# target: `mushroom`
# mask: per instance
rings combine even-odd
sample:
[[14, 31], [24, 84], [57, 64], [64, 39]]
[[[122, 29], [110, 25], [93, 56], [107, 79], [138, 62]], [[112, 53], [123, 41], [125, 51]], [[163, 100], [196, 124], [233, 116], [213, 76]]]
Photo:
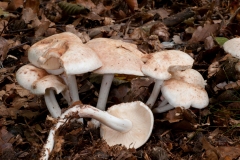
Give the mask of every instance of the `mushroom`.
[[[92, 72], [99, 74], [103, 74], [103, 77], [99, 93], [98, 101], [96, 106], [98, 109], [105, 110], [108, 96], [109, 92], [114, 76], [114, 74], [128, 74], [132, 75], [143, 76], [143, 73], [142, 73], [140, 68], [143, 63], [141, 60], [142, 53], [138, 50], [136, 45], [118, 40], [111, 39], [105, 38], [98, 38], [90, 40], [88, 43], [85, 43], [90, 47], [97, 53], [103, 64], [104, 65], [100, 68]], [[98, 127], [99, 124], [94, 120], [90, 121], [96, 126], [94, 127]]]
[[231, 39], [227, 41], [223, 44], [223, 47], [225, 51], [226, 52], [230, 54], [234, 57], [240, 59], [240, 52], [239, 54], [240, 48], [240, 38], [235, 38]]
[[74, 106], [70, 108], [63, 113], [58, 120], [57, 124], [50, 130], [48, 138], [46, 143], [43, 148], [40, 160], [47, 160], [51, 151], [52, 151], [54, 144], [54, 137], [57, 130], [60, 127], [64, 124], [69, 121], [69, 116], [77, 115], [81, 117], [88, 117], [96, 119], [102, 123], [100, 133], [102, 138], [111, 146], [118, 144], [121, 144], [128, 148], [132, 147], [137, 148], [141, 147], [148, 139], [150, 137], [153, 127], [153, 123], [154, 121], [152, 111], [143, 103], [139, 101], [134, 102], [126, 103], [115, 105], [109, 108], [108, 111], [103, 111], [89, 105], [84, 105], [80, 102]]
[[157, 113], [161, 113], [169, 110], [175, 107], [183, 107], [186, 109], [190, 108], [190, 106], [201, 109], [207, 106], [209, 102], [209, 100], [207, 92], [205, 91], [205, 87], [206, 83], [203, 78], [201, 74], [197, 71], [193, 69], [188, 69], [184, 71], [178, 71], [174, 73], [172, 73], [172, 78], [169, 80], [165, 80], [163, 83], [161, 88], [162, 96], [164, 99], [159, 105], [157, 108], [153, 109], [153, 112]]
[[37, 67], [45, 69], [49, 73], [57, 75], [62, 74], [64, 71], [66, 75], [65, 77], [66, 83], [69, 88], [70, 94], [73, 102], [75, 101], [79, 101], [79, 98], [76, 81], [75, 74], [81, 74], [86, 73], [101, 67], [102, 63], [96, 54], [91, 48], [84, 44], [82, 42], [79, 37], [72, 33], [68, 32], [64, 32], [62, 33], [53, 35], [42, 40], [32, 45], [28, 51], [28, 58], [31, 63]]
[[155, 84], [152, 92], [147, 102], [145, 103], [151, 108], [152, 108], [156, 100], [161, 88], [161, 86], [164, 80], [167, 80], [171, 78], [171, 73], [169, 72], [170, 70], [175, 71], [180, 70], [184, 70], [192, 67], [194, 61], [193, 58], [184, 52], [177, 50], [167, 50], [163, 51], [157, 52], [151, 54], [145, 55], [142, 58], [144, 64], [141, 69], [144, 74], [145, 75], [151, 77], [155, 79]]
[[58, 94], [66, 89], [66, 85], [64, 84], [60, 78], [54, 75], [50, 75], [44, 70], [36, 67], [30, 64], [27, 64], [18, 69], [16, 73], [16, 79], [19, 84], [20, 85], [34, 94], [39, 95], [44, 95], [46, 105], [52, 117], [56, 118], [60, 116], [61, 114], [61, 110], [55, 97], [54, 92], [55, 90], [57, 94]]

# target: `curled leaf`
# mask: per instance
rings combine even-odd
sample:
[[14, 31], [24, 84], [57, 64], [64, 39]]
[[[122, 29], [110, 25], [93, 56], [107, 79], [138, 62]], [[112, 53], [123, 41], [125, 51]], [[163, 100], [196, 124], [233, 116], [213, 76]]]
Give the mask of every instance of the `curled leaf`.
[[63, 2], [58, 3], [59, 7], [63, 10], [64, 13], [71, 15], [83, 14], [85, 15], [89, 13], [90, 11], [89, 9], [77, 4], [74, 4], [66, 2], [63, 1]]

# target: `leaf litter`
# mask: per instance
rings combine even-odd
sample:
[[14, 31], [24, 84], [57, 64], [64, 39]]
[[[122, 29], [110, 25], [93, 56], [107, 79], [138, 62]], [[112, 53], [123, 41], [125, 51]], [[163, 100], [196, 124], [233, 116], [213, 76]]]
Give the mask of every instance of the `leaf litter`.
[[[239, 135], [239, 118], [240, 112], [239, 97], [239, 73], [235, 69], [235, 64], [239, 61], [231, 57], [226, 57], [222, 47], [223, 41], [236, 37], [240, 35], [238, 4], [233, 0], [220, 2], [216, 1], [151, 1], [141, 0], [111, 1], [103, 0], [49, 1], [13, 0], [9, 2], [4, 0], [0, 5], [0, 58], [1, 64], [0, 75], [0, 159], [37, 159], [50, 129], [55, 122], [48, 114], [43, 97], [34, 95], [17, 84], [14, 74], [18, 68], [27, 63], [27, 49], [36, 42], [51, 35], [65, 31], [73, 32], [85, 43], [93, 38], [102, 37], [118, 39], [138, 45], [139, 49], [145, 54], [163, 50], [167, 48], [183, 50], [188, 53], [195, 59], [194, 68], [199, 71], [207, 82], [206, 88], [210, 98], [210, 103], [208, 107], [202, 110], [193, 109], [185, 110], [179, 108], [160, 114], [156, 114], [153, 132], [150, 138], [145, 145], [136, 150], [132, 148], [128, 149], [120, 145], [110, 147], [99, 137], [99, 130], [90, 128], [85, 125], [74, 123], [65, 124], [59, 131], [56, 137], [56, 144], [50, 159], [126, 159], [130, 160], [141, 159], [223, 159], [227, 160], [240, 158]], [[117, 75], [108, 99], [108, 106], [115, 104], [136, 100], [146, 101], [152, 91], [154, 81], [146, 77], [131, 77], [124, 75]], [[91, 74], [77, 76], [80, 97], [85, 104], [96, 105], [101, 79], [93, 78]], [[57, 100], [63, 110], [69, 106], [61, 95], [57, 95]], [[162, 100], [160, 95], [155, 106]]]

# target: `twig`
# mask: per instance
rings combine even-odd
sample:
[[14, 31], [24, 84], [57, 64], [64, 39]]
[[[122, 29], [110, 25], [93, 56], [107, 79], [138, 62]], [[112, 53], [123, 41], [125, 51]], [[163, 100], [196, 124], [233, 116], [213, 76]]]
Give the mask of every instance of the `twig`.
[[39, 137], [37, 133], [29, 126], [25, 118], [24, 119], [24, 120], [29, 129], [33, 132], [33, 134], [37, 136], [42, 143], [43, 145], [44, 143], [44, 142], [41, 137]]
[[231, 23], [232, 23], [232, 22], [236, 16], [239, 12], [240, 10], [240, 6], [229, 19], [229, 20], [226, 24], [226, 26]]

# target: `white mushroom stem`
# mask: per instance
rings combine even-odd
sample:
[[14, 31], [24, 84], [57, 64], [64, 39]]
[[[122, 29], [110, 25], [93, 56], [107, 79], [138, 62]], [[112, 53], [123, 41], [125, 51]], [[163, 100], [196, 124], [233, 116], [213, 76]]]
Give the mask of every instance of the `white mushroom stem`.
[[[109, 93], [111, 86], [114, 76], [114, 74], [104, 74], [102, 80], [100, 89], [99, 94], [98, 101], [96, 107], [97, 108], [104, 111], [106, 110], [106, 106]], [[100, 122], [94, 119], [93, 119], [88, 123], [91, 123], [92, 124], [94, 128], [98, 128], [100, 126]]]
[[111, 86], [114, 76], [114, 74], [104, 74], [102, 80], [100, 89], [99, 94], [98, 101], [96, 107], [99, 109], [104, 111], [106, 108], [107, 101], [109, 93]]
[[70, 95], [72, 99], [73, 103], [74, 102], [81, 100], [79, 99], [78, 88], [75, 75], [67, 75], [67, 84], [69, 88]]
[[153, 109], [153, 113], [162, 113], [172, 109], [175, 108], [175, 107], [170, 104], [166, 103], [168, 101], [164, 100], [162, 103], [159, 103], [161, 104], [157, 107]]
[[50, 113], [53, 118], [57, 118], [60, 117], [61, 113], [61, 108], [60, 108], [55, 96], [54, 90], [50, 89], [46, 89], [46, 91], [44, 95], [46, 105]]
[[[81, 100], [79, 99], [78, 90], [78, 89], [75, 75], [71, 75], [63, 73], [64, 69], [63, 71], [63, 68], [59, 68], [61, 69], [49, 70], [45, 70], [49, 73], [54, 75], [58, 75], [64, 80], [67, 85], [69, 89], [70, 94], [72, 101], [71, 99], [71, 103]], [[62, 73], [64, 74], [61, 74]]]
[[148, 107], [151, 108], [152, 108], [155, 103], [160, 91], [161, 87], [161, 86], [163, 82], [162, 80], [156, 80], [154, 86], [154, 87], [150, 96], [147, 102], [146, 101], [146, 105], [150, 106]]
[[[63, 74], [62, 73], [61, 78], [64, 80], [68, 87], [68, 89], [70, 96], [70, 105], [77, 101], [81, 101], [80, 100], [78, 92], [78, 89], [75, 75], [71, 75]], [[83, 123], [83, 121], [84, 123], [83, 118], [80, 118], [76, 121]], [[65, 92], [66, 94], [62, 93], [62, 94], [65, 98], [69, 98], [68, 97], [67, 93]], [[68, 99], [67, 101], [69, 101]]]
[[76, 114], [81, 117], [84, 117], [93, 118], [99, 121], [103, 124], [117, 131], [125, 133], [126, 132], [130, 131], [132, 128], [132, 122], [130, 121], [131, 120], [118, 118], [104, 111], [102, 111], [96, 108], [89, 105], [75, 105], [75, 106], [69, 109], [62, 114], [59, 119], [57, 124], [50, 130], [48, 138], [46, 144], [44, 145], [40, 160], [48, 160], [50, 154], [54, 146], [54, 140], [55, 134], [58, 128], [62, 126], [64, 124], [69, 120], [67, 117], [75, 116]]

